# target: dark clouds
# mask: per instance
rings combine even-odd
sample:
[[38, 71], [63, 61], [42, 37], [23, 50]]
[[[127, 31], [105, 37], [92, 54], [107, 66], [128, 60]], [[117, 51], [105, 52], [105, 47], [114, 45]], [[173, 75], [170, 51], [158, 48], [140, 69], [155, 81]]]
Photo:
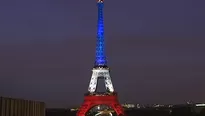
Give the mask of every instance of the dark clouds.
[[[111, 74], [115, 88], [119, 92], [121, 101], [137, 102], [144, 103], [179, 103], [191, 100], [198, 102], [204, 101], [205, 94], [203, 94], [204, 82], [205, 57], [203, 52], [205, 48], [203, 44], [204, 33], [205, 27], [203, 10], [205, 10], [201, 1], [182, 0], [174, 1], [150, 1], [152, 0], [142, 1], [131, 0], [127, 2], [119, 0], [117, 1], [106, 1], [105, 10], [105, 27], [108, 61], [111, 68]], [[65, 107], [75, 105], [79, 105], [83, 99], [83, 93], [86, 92], [91, 74], [91, 69], [94, 63], [97, 10], [95, 5], [95, 1], [75, 0], [63, 0], [53, 1], [38, 0], [32, 1], [20, 0], [17, 2], [13, 0], [2, 0], [0, 3], [0, 39], [0, 95], [45, 101], [49, 107]]]

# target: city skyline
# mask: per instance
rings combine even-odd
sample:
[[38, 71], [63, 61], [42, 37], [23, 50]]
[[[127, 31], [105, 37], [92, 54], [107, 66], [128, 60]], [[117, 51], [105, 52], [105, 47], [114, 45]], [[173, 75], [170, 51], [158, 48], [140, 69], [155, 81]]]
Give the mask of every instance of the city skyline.
[[[189, 100], [197, 102], [204, 102], [205, 94], [202, 89], [205, 87], [203, 83], [205, 74], [205, 56], [203, 52], [205, 48], [203, 44], [205, 40], [204, 30], [205, 26], [202, 2], [198, 1], [155, 1], [147, 0], [151, 4], [146, 4], [145, 1], [138, 1], [130, 0], [130, 2], [126, 2], [118, 0], [118, 2], [114, 1], [105, 2], [105, 28], [106, 54], [108, 57], [108, 64], [111, 69], [111, 76], [115, 90], [119, 92], [119, 97], [121, 102], [150, 103], [183, 103]], [[83, 94], [87, 91], [87, 88], [91, 74], [91, 69], [94, 65], [97, 12], [94, 0], [86, 1], [81, 0], [75, 1], [66, 1], [64, 0], [47, 2], [38, 0], [34, 1], [19, 0], [18, 4], [17, 2], [0, 1], [0, 13], [4, 17], [0, 19], [0, 56], [0, 95], [45, 101], [48, 107], [67, 107], [79, 105], [82, 103]]]

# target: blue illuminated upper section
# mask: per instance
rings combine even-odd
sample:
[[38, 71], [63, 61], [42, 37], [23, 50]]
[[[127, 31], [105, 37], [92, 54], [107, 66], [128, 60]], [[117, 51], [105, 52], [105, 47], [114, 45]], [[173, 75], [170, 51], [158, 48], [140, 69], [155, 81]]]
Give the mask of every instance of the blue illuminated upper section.
[[95, 66], [106, 66], [107, 64], [105, 53], [104, 44], [104, 30], [103, 15], [103, 0], [98, 0], [97, 4], [98, 8], [98, 22], [97, 26], [98, 24], [97, 31], [97, 38], [96, 53]]

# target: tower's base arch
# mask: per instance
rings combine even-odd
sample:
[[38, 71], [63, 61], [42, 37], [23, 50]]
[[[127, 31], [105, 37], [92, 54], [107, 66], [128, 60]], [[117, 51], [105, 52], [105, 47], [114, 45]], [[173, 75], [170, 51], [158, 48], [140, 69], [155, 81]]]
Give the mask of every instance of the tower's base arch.
[[86, 116], [88, 114], [89, 110], [96, 106], [101, 105], [106, 105], [112, 108], [116, 114], [118, 116], [125, 116], [124, 111], [122, 107], [119, 103], [118, 100], [117, 93], [113, 93], [115, 94], [97, 94], [91, 95], [89, 94], [84, 96], [84, 101], [82, 105], [78, 111], [77, 114], [77, 116]]

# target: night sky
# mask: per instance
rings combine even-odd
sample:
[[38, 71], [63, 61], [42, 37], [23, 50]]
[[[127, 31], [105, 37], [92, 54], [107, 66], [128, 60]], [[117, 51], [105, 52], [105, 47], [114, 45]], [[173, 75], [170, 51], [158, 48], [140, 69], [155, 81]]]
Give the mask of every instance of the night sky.
[[[108, 59], [108, 64], [111, 69], [111, 76], [115, 89], [119, 94], [120, 102], [151, 104], [152, 103], [184, 103], [189, 100], [196, 102], [205, 102], [205, 94], [204, 90], [205, 86], [205, 39], [205, 13], [204, 0], [105, 0], [105, 28], [106, 52]], [[22, 98], [42, 101], [46, 102], [48, 107], [68, 107], [80, 105], [83, 101], [83, 95], [87, 90], [91, 74], [91, 70], [94, 64], [95, 46], [97, 18], [97, 8], [95, 0], [0, 0], [0, 96], [8, 96], [16, 98]]]

